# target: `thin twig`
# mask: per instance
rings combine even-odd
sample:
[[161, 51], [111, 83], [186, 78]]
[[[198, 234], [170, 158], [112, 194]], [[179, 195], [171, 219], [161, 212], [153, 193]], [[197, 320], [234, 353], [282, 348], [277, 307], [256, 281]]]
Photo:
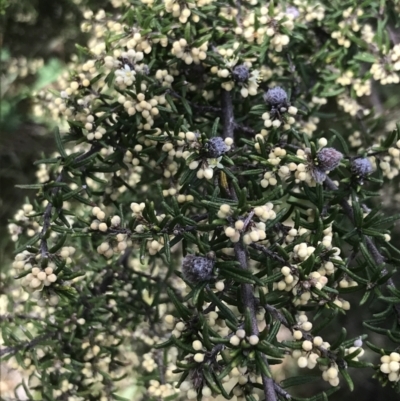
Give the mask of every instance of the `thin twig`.
[[223, 138], [234, 138], [234, 131], [235, 127], [234, 118], [233, 107], [231, 93], [225, 89], [221, 89], [221, 102], [222, 112], [223, 134]]
[[[234, 135], [235, 125], [233, 107], [231, 93], [221, 88], [221, 102], [222, 112], [223, 134], [223, 138], [230, 138], [234, 139]], [[259, 336], [259, 330], [256, 315], [256, 304], [252, 285], [243, 283], [241, 285], [241, 295], [244, 308], [249, 311], [251, 322], [251, 335]], [[265, 398], [266, 401], [277, 401], [277, 393], [274, 387], [278, 386], [273, 379], [268, 377], [264, 374], [261, 374]], [[247, 255], [245, 247], [241, 237], [240, 241], [234, 244], [234, 250], [236, 258], [243, 270], [248, 270]], [[237, 195], [233, 187], [230, 190], [230, 196], [233, 200], [237, 200]], [[268, 367], [269, 367], [268, 361], [264, 354], [262, 354], [263, 363]], [[246, 220], [245, 225], [247, 226], [251, 218]]]
[[7, 347], [0, 350], [0, 357], [10, 354], [14, 355], [15, 354], [19, 351], [23, 349], [29, 349], [41, 343], [42, 341], [47, 340], [52, 337], [57, 333], [55, 332], [48, 332], [31, 340], [31, 341], [24, 342], [13, 347]]

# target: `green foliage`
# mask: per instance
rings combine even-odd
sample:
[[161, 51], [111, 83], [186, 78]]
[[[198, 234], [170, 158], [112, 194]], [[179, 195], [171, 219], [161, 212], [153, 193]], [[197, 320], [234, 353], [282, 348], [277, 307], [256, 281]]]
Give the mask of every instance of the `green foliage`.
[[[400, 47], [393, 42], [398, 3], [367, 1], [358, 6], [350, 2], [286, 1], [257, 5], [257, 1], [219, 2], [208, 0], [123, 2], [119, 14], [85, 11], [82, 29], [93, 34], [87, 47], [77, 46], [78, 55], [69, 68], [69, 76], [58, 80], [48, 95], [38, 96], [40, 113], [60, 119], [60, 129], [55, 130], [56, 154], [38, 161], [38, 183], [22, 187], [37, 191], [8, 226], [17, 250], [12, 270], [17, 286], [4, 301], [6, 312], [0, 321], [4, 346], [0, 355], [22, 370], [24, 391], [31, 399], [120, 400], [137, 390], [150, 399], [212, 399], [219, 394], [223, 399], [252, 400], [302, 399], [291, 388], [321, 381], [319, 375], [306, 375], [294, 369], [319, 368], [326, 383], [307, 396], [309, 400], [328, 399], [343, 381], [350, 392], [355, 387], [349, 367], [376, 371], [375, 377], [399, 390], [400, 358], [397, 348], [381, 349], [371, 341], [365, 344], [382, 358], [376, 366], [362, 344], [371, 332], [386, 336], [394, 343], [400, 342], [400, 293], [393, 280], [400, 253], [389, 235], [399, 215], [386, 216], [379, 206], [380, 189], [397, 175], [400, 162], [400, 127], [382, 128], [386, 116], [379, 116], [373, 80], [383, 85], [399, 83]], [[349, 327], [337, 329], [340, 316], [356, 316], [361, 308], [366, 316], [363, 331], [348, 337]], [[37, 87], [51, 83], [60, 66], [54, 61], [40, 71]], [[331, 126], [332, 118], [344, 118], [346, 123], [336, 129]], [[322, 108], [328, 101], [336, 104], [333, 115]]]

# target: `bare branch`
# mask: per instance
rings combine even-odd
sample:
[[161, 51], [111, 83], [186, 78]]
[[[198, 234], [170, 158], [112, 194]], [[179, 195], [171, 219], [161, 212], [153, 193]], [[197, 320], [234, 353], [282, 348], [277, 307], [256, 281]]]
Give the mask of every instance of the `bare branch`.
[[223, 138], [234, 138], [234, 133], [235, 125], [234, 120], [233, 107], [231, 93], [225, 89], [221, 89], [221, 103], [222, 111], [223, 133]]

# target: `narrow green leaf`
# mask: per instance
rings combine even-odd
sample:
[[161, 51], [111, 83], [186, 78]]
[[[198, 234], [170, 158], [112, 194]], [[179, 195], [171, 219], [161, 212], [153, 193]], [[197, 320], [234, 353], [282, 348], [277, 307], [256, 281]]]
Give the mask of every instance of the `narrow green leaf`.
[[281, 382], [280, 384], [282, 388], [286, 389], [287, 388], [310, 383], [320, 380], [320, 376], [318, 375], [301, 375], [297, 376], [298, 375], [291, 377], [282, 381]]
[[57, 126], [55, 129], [55, 138], [57, 149], [62, 157], [65, 158], [67, 157], [67, 153], [66, 152], [63, 144], [62, 141], [59, 129]]

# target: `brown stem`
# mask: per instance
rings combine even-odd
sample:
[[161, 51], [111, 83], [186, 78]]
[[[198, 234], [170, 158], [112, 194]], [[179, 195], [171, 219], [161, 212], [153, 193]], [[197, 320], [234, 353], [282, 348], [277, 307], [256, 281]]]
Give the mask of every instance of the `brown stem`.
[[[235, 125], [232, 98], [231, 93], [221, 88], [221, 104], [222, 112], [223, 134], [223, 138], [234, 138]], [[249, 311], [251, 322], [251, 335], [259, 335], [259, 332], [256, 315], [256, 304], [252, 285], [243, 283], [241, 286], [241, 295], [244, 309]], [[264, 393], [266, 401], [277, 401], [277, 393], [275, 389], [275, 385], [278, 386], [273, 379], [268, 377], [264, 374], [261, 374], [262, 378]], [[236, 258], [243, 270], [248, 270], [247, 256], [245, 247], [241, 238], [240, 241], [234, 244], [234, 249]], [[237, 196], [234, 188], [230, 188], [230, 196], [233, 200], [237, 200]], [[267, 359], [264, 354], [262, 355], [263, 361], [267, 367], [269, 367]], [[250, 220], [246, 219], [246, 226]]]
[[235, 125], [234, 120], [233, 107], [231, 93], [225, 89], [221, 89], [221, 102], [222, 112], [223, 134], [223, 138], [234, 138], [234, 133]]

